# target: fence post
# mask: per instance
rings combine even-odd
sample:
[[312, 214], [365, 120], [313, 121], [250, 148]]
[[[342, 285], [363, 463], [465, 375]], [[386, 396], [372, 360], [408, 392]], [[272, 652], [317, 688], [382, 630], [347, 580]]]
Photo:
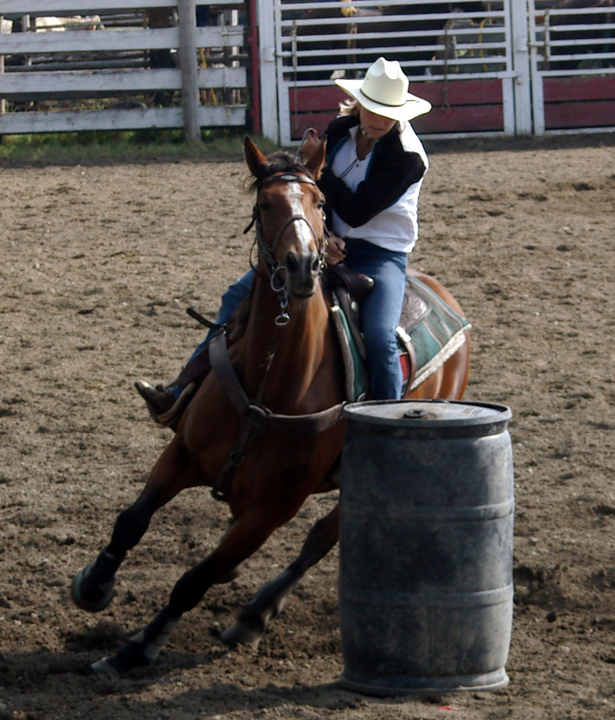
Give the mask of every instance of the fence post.
[[[0, 114], [4, 114], [6, 109], [5, 99], [0, 97]], [[0, 55], [0, 74], [4, 73], [5, 67], [4, 55]], [[3, 16], [0, 15], [0, 35], [3, 31]]]
[[513, 82], [515, 103], [516, 135], [522, 136], [532, 134], [531, 84], [528, 29], [528, 22], [529, 4], [533, 4], [535, 0], [524, 0], [520, 2], [510, 2], [513, 66], [518, 75]]
[[197, 47], [196, 4], [196, 0], [178, 0], [178, 4], [180, 39], [179, 55], [182, 83], [182, 101], [184, 121], [184, 133], [187, 140], [194, 142], [200, 142], [200, 126], [198, 116], [199, 103], [198, 82]]
[[256, 0], [258, 28], [259, 34], [259, 53], [254, 59], [258, 61], [260, 73], [260, 98], [262, 118], [262, 132], [265, 137], [277, 143], [279, 138], [278, 91], [276, 52], [276, 35], [274, 19], [274, 0]]

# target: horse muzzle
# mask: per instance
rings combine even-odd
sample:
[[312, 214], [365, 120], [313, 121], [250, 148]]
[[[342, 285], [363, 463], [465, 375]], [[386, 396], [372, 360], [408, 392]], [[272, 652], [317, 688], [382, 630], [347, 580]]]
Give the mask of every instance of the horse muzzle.
[[311, 252], [299, 255], [293, 251], [289, 251], [284, 264], [287, 276], [286, 281], [287, 290], [290, 297], [297, 300], [306, 299], [314, 295], [316, 291], [321, 270], [320, 255], [316, 252]]

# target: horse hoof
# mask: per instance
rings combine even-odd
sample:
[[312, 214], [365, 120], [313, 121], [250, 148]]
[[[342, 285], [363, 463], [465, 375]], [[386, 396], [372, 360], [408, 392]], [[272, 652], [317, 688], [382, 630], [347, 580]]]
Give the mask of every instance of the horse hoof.
[[83, 581], [88, 571], [91, 566], [88, 566], [77, 574], [73, 580], [71, 587], [71, 597], [74, 603], [79, 607], [89, 612], [99, 612], [103, 610], [108, 606], [115, 594], [114, 589], [115, 579], [112, 580], [99, 586], [99, 591], [102, 592], [102, 597], [95, 601], [87, 599], [82, 592]]
[[115, 678], [119, 677], [120, 673], [109, 663], [109, 658], [107, 657], [96, 662], [91, 665], [91, 669], [96, 673], [100, 674], [104, 674]]
[[146, 667], [152, 664], [153, 660], [147, 657], [143, 653], [143, 648], [141, 644], [128, 641], [118, 652], [111, 656], [106, 657], [91, 665], [91, 667], [94, 672], [117, 678], [134, 669], [139, 668]]
[[234, 648], [240, 645], [249, 645], [255, 648], [257, 647], [264, 633], [264, 629], [260, 623], [256, 624], [251, 624], [238, 620], [231, 626], [225, 630], [220, 635], [220, 640], [230, 648]]

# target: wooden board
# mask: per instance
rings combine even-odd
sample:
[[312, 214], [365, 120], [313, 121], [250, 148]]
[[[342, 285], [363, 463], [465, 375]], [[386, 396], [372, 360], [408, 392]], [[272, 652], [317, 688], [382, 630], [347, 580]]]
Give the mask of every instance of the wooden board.
[[[128, 71], [92, 71], [87, 73], [70, 71], [36, 73], [20, 72], [0, 74], [0, 96], [12, 99], [36, 100], [45, 97], [71, 96], [76, 97], [110, 96], [116, 93], [129, 93], [152, 92], [160, 90], [181, 90], [181, 74], [179, 69], [136, 69]], [[246, 68], [199, 68], [197, 74], [198, 88], [245, 88], [247, 83]]]
[[[180, 44], [180, 31], [178, 27], [171, 28], [134, 30], [85, 30], [75, 31], [2, 34], [3, 55], [16, 54], [37, 55], [58, 52], [78, 52], [148, 50], [178, 48]], [[242, 46], [244, 42], [244, 28], [238, 27], [205, 27], [197, 28], [197, 47], [225, 47]]]
[[[70, 13], [76, 15], [86, 15], [125, 11], [135, 11], [160, 7], [177, 7], [178, 0], [44, 0], [44, 8], [42, 8], [42, 0], [0, 0], [0, 15], [23, 15], [52, 16]], [[237, 5], [236, 0], [208, 0], [208, 5], [217, 6]]]
[[[61, 112], [15, 113], [0, 115], [0, 134], [19, 134], [100, 130], [123, 130], [153, 128], [183, 128], [183, 113], [181, 108], [155, 108], [153, 109], [110, 110], [86, 112]], [[246, 124], [246, 106], [241, 106], [199, 107], [198, 119], [201, 127], [242, 126]]]

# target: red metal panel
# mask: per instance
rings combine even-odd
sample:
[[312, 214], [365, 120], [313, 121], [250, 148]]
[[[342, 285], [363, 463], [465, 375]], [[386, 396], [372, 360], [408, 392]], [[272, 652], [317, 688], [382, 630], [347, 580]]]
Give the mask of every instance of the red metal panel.
[[[445, 106], [497, 104], [502, 104], [502, 82], [496, 78], [486, 80], [478, 80], [414, 83], [410, 87], [410, 92], [429, 101], [435, 106]], [[289, 88], [289, 99], [291, 112], [296, 110], [300, 112], [337, 109], [339, 103], [348, 97], [342, 90], [334, 86], [314, 87]]]
[[296, 110], [303, 112], [325, 110], [337, 111], [340, 102], [350, 98], [346, 93], [336, 86], [328, 86], [326, 87], [304, 87], [295, 89], [290, 87], [289, 92], [289, 100], [291, 113]]
[[259, 54], [258, 49], [257, 8], [257, 4], [256, 0], [248, 0], [247, 6], [248, 22], [248, 32], [247, 36], [249, 56], [250, 90], [250, 96], [251, 102], [249, 108], [249, 115], [251, 122], [251, 131], [257, 135], [261, 134], [260, 81], [258, 63]]
[[[501, 105], [490, 106], [470, 106], [443, 108], [434, 107], [431, 112], [412, 121], [413, 128], [420, 134], [459, 132], [503, 131], [503, 109]], [[301, 139], [304, 132], [310, 127], [316, 128], [320, 135], [324, 132], [329, 122], [335, 117], [336, 113], [306, 113], [291, 117], [291, 137], [295, 140]]]
[[431, 112], [412, 121], [413, 128], [420, 134], [436, 133], [459, 132], [502, 131], [504, 127], [503, 110], [502, 105], [488, 105], [480, 106], [469, 106], [442, 108], [434, 107]]
[[[584, 76], [586, 77], [545, 77], [543, 83], [544, 99], [545, 103], [568, 101], [609, 100], [615, 98], [615, 76], [599, 77]], [[609, 124], [613, 123], [614, 115]]]
[[545, 126], [547, 130], [554, 129], [612, 126], [615, 118], [615, 100], [607, 101], [564, 103], [553, 103], [545, 105]]
[[[502, 82], [497, 79], [479, 80], [415, 83], [410, 88], [411, 92], [430, 101], [434, 107], [430, 113], [413, 121], [413, 126], [421, 133], [503, 131]], [[291, 136], [294, 140], [300, 139], [307, 128], [314, 127], [321, 133], [335, 116], [340, 102], [349, 96], [335, 86], [325, 87], [303, 87], [289, 90], [289, 99], [291, 115]]]
[[307, 129], [312, 127], [316, 129], [321, 136], [324, 133], [330, 121], [336, 117], [338, 111], [333, 111], [329, 113], [308, 113], [295, 116], [291, 115], [291, 138], [294, 140], [300, 140]]
[[426, 83], [414, 83], [410, 85], [410, 92], [429, 101], [435, 106], [448, 105], [452, 106], [465, 105], [478, 105], [501, 104], [503, 101], [501, 80], [495, 79], [488, 79], [484, 80], [468, 80]]

